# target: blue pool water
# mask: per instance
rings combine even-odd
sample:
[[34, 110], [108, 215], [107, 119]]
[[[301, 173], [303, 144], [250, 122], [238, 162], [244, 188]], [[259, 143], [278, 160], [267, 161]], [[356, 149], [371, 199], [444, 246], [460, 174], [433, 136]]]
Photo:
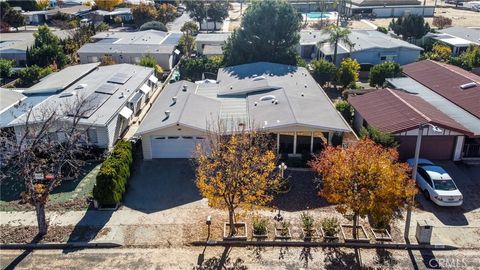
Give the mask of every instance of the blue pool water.
[[312, 19], [318, 19], [325, 18], [323, 19], [333, 18], [335, 15], [333, 13], [329, 12], [310, 12], [306, 14], [307, 18]]

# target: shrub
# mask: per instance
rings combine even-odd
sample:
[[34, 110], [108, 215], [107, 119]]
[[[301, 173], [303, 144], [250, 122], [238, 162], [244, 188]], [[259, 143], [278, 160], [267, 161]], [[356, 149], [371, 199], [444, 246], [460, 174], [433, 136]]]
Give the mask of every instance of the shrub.
[[388, 33], [388, 29], [384, 27], [379, 26], [376, 30], [382, 33], [387, 34]]
[[322, 86], [329, 82], [333, 81], [337, 70], [336, 66], [332, 63], [323, 59], [319, 59], [321, 60], [315, 60], [311, 61], [310, 65], [312, 70], [311, 71], [312, 75], [317, 82]]
[[263, 235], [267, 234], [267, 230], [268, 220], [263, 218], [255, 218], [253, 222], [253, 233], [257, 235]]
[[103, 163], [96, 178], [96, 183], [93, 190], [93, 197], [102, 205], [114, 205], [122, 200], [124, 192], [125, 193], [128, 180], [131, 175], [131, 171], [133, 164], [133, 146], [131, 142], [123, 141], [119, 141], [115, 146], [111, 154]]
[[279, 227], [280, 233], [283, 236], [287, 236], [289, 232], [289, 229], [291, 225], [290, 222], [286, 221], [282, 221], [280, 224], [280, 229]]
[[358, 71], [360, 70], [360, 66], [356, 60], [351, 58], [345, 58], [341, 63], [339, 68], [337, 71], [337, 78], [338, 82], [346, 88], [350, 86], [354, 83], [358, 81], [359, 77]]
[[13, 60], [4, 59], [0, 59], [0, 77], [3, 78], [7, 78], [11, 76], [12, 74], [12, 69], [15, 64], [15, 61]]
[[47, 67], [43, 68], [36, 65], [32, 65], [32, 66], [27, 67], [17, 71], [17, 76], [18, 76], [20, 80], [17, 86], [26, 87], [28, 87], [39, 82], [41, 78], [42, 78], [48, 75], [48, 74], [52, 73], [52, 69], [51, 67]]
[[344, 100], [339, 99], [335, 101], [335, 108], [340, 112], [343, 117], [348, 123], [352, 123], [353, 117], [353, 112], [354, 112], [353, 108], [348, 102]]
[[95, 30], [97, 31], [95, 32], [101, 32], [110, 30], [109, 29], [109, 25], [103, 22], [101, 23], [100, 24], [96, 26]]
[[302, 227], [305, 232], [305, 236], [310, 236], [313, 234], [314, 226], [314, 220], [313, 216], [307, 213], [308, 212], [303, 212], [301, 215]]
[[334, 236], [338, 233], [339, 229], [339, 223], [337, 219], [335, 218], [326, 218], [326, 219], [322, 221], [322, 229], [325, 234], [325, 236], [333, 237]]
[[154, 68], [157, 64], [156, 58], [152, 55], [148, 54], [144, 55], [140, 58], [140, 60], [139, 65], [141, 66]]
[[444, 28], [452, 25], [452, 19], [444, 16], [435, 16], [433, 19], [433, 20], [432, 24], [440, 29], [442, 29]]
[[181, 75], [182, 80], [196, 81], [202, 79], [202, 73], [206, 72], [215, 74], [219, 71], [217, 70], [223, 66], [222, 62], [224, 58], [220, 57], [215, 57], [217, 56], [207, 58], [206, 56], [203, 56], [195, 58], [182, 58], [179, 64], [179, 71]]
[[141, 31], [150, 30], [156, 30], [161, 31], [168, 32], [168, 30], [164, 24], [160, 22], [156, 21], [149, 21], [151, 22], [147, 22], [140, 26], [139, 30]]
[[368, 138], [372, 140], [376, 143], [382, 145], [383, 147], [390, 148], [398, 146], [398, 144], [390, 133], [383, 132], [371, 126], [366, 127], [368, 128], [363, 127], [360, 131], [360, 137], [363, 138]]
[[370, 86], [382, 86], [385, 82], [386, 78], [392, 78], [397, 77], [401, 74], [402, 70], [399, 64], [394, 62], [386, 62], [379, 64], [375, 65], [370, 69], [369, 78], [369, 82]]

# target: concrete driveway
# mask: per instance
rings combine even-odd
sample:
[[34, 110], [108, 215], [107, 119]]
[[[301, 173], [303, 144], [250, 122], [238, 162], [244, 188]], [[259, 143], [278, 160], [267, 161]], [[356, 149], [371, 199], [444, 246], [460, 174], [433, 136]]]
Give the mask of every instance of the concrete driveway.
[[465, 165], [446, 161], [437, 161], [436, 164], [442, 166], [450, 175], [453, 178], [464, 197], [464, 202], [462, 206], [458, 207], [441, 207], [436, 205], [430, 201], [427, 201], [420, 193], [416, 198], [418, 206], [413, 215], [413, 221], [411, 224], [411, 237], [414, 233], [416, 224], [418, 220], [429, 220], [434, 227], [432, 237], [432, 243], [439, 243], [466, 248], [480, 248], [480, 198], [478, 194], [480, 194], [480, 167], [469, 167]]
[[135, 170], [129, 184], [124, 201], [124, 206], [144, 212], [149, 213], [168, 209], [198, 201], [202, 199], [194, 182], [195, 174], [192, 162], [187, 159], [156, 159], [154, 160], [144, 160]]

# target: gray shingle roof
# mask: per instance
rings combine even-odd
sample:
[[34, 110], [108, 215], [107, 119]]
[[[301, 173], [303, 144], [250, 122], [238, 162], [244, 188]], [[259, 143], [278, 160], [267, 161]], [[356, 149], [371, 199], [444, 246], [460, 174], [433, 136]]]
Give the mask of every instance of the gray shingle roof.
[[480, 29], [462, 27], [458, 26], [453, 26], [455, 27], [450, 27], [445, 29], [437, 30], [441, 33], [447, 34], [464, 39], [477, 44], [480, 44]]
[[[354, 45], [353, 50], [355, 52], [376, 48], [391, 49], [401, 47], [421, 51], [423, 49], [405, 41], [390, 36], [375, 30], [352, 30], [349, 38]], [[313, 45], [325, 41], [328, 37], [320, 31], [301, 31], [300, 45]], [[320, 50], [326, 55], [332, 55], [334, 51], [334, 48], [333, 44], [325, 43], [320, 46]], [[348, 53], [350, 50], [346, 44], [339, 42], [338, 53], [341, 54]]]
[[[207, 130], [207, 122], [214, 121], [220, 117], [228, 121], [249, 121], [269, 129], [282, 128], [295, 125], [326, 130], [350, 132], [350, 128], [336, 110], [325, 93], [310, 75], [306, 69], [292, 66], [262, 62], [224, 68], [219, 70], [216, 84], [195, 84], [183, 81], [168, 85], [159, 97], [145, 119], [141, 124], [137, 133], [142, 134], [176, 124], [180, 124], [202, 130]], [[164, 116], [166, 110], [170, 111], [170, 118], [162, 120], [159, 115]], [[171, 99], [176, 96], [178, 101], [174, 104]], [[182, 91], [186, 85], [186, 92]]]

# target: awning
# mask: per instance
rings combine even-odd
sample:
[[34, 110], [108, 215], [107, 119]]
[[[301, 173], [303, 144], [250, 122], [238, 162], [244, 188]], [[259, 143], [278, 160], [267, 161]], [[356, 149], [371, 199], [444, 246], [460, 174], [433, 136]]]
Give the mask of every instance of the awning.
[[143, 84], [140, 88], [140, 92], [141, 91], [146, 94], [148, 94], [151, 90], [151, 86], [150, 88], [147, 84]]
[[132, 116], [133, 112], [130, 108], [127, 107], [123, 107], [120, 112], [119, 114], [126, 119], [128, 119]]
[[150, 81], [155, 84], [158, 82], [158, 78], [154, 75], [151, 75], [149, 78]]

